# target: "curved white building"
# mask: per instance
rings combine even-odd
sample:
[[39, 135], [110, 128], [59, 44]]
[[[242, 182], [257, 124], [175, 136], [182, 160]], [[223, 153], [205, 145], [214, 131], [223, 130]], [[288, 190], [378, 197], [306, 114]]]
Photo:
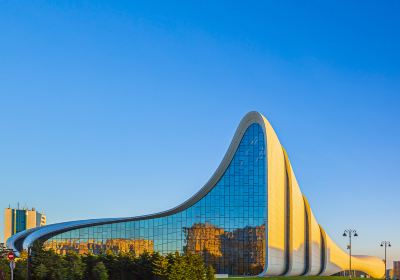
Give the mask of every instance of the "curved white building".
[[[139, 254], [145, 251], [158, 251], [164, 254], [175, 252], [201, 254], [206, 263], [213, 266], [218, 273], [234, 275], [292, 276], [299, 275], [330, 275], [349, 269], [349, 255], [336, 245], [317, 222], [307, 200], [302, 194], [287, 155], [272, 127], [265, 117], [257, 112], [250, 112], [242, 120], [220, 165], [210, 179], [199, 192], [182, 204], [168, 211], [150, 215], [124, 218], [86, 220], [54, 224], [22, 232], [11, 237], [7, 243], [8, 247], [19, 251], [28, 249], [36, 240], [45, 241], [45, 246], [61, 254], [70, 251], [99, 254], [109, 250], [116, 252], [134, 252]], [[364, 272], [375, 278], [384, 277], [384, 262], [376, 257], [352, 256], [352, 269]]]

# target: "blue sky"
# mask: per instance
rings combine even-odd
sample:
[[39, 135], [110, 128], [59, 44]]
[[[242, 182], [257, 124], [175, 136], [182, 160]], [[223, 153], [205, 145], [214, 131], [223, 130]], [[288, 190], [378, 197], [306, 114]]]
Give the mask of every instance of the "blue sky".
[[97, 217], [114, 217], [144, 214], [167, 209], [188, 198], [206, 182], [221, 161], [240, 120], [247, 111], [258, 110], [270, 120], [289, 155], [302, 190], [308, 198], [318, 220], [335, 241], [344, 246], [342, 231], [350, 226], [359, 230], [359, 236], [353, 247], [356, 254], [382, 255], [379, 241], [392, 240], [390, 259], [400, 259], [399, 197], [400, 117], [400, 22], [398, 1], [254, 1], [149, 2], [115, 1], [0, 1], [0, 171], [0, 207], [19, 204], [44, 210], [50, 222]]

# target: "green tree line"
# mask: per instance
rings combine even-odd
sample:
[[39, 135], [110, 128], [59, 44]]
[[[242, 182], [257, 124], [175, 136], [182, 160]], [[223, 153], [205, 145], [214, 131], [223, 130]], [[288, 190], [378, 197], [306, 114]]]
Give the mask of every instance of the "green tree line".
[[[205, 265], [202, 259], [199, 255], [185, 254], [183, 255], [178, 253], [170, 254], [164, 256], [158, 253], [144, 253], [138, 256], [133, 253], [124, 253], [116, 254], [109, 252], [98, 255], [87, 254], [81, 255], [74, 253], [69, 253], [65, 255], [60, 255], [50, 250], [44, 250], [41, 244], [35, 244], [32, 250], [30, 261], [31, 280], [36, 280], [145, 280], [209, 280], [214, 279], [214, 268]], [[14, 280], [25, 280], [28, 278], [27, 261], [27, 254], [23, 252], [18, 260], [17, 258], [14, 274]], [[10, 279], [10, 272], [9, 263], [6, 258], [2, 258], [0, 262], [0, 280], [6, 279]]]

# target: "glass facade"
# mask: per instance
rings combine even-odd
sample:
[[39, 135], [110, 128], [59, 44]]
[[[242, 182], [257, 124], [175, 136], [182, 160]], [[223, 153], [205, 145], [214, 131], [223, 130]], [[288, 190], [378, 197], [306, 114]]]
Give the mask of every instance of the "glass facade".
[[162, 217], [113, 223], [94, 226], [88, 226], [58, 234], [45, 241], [45, 246], [61, 254], [70, 251], [99, 254], [109, 250], [116, 253], [123, 252], [133, 252], [137, 254], [156, 251], [164, 254], [176, 252], [200, 254], [204, 259], [205, 263], [214, 267], [217, 273], [221, 273], [233, 275], [255, 275], [261, 273], [265, 265], [266, 255], [267, 196], [266, 175], [266, 151], [263, 131], [259, 124], [252, 124], [247, 129], [228, 167], [219, 181], [208, 193], [191, 206], [180, 212]]
[[[27, 227], [26, 226], [27, 223], [26, 218], [26, 212], [27, 211], [18, 209], [13, 212], [12, 222], [15, 223], [15, 227], [13, 223], [12, 227], [13, 229], [13, 234], [26, 230]], [[14, 216], [15, 214], [15, 218]]]

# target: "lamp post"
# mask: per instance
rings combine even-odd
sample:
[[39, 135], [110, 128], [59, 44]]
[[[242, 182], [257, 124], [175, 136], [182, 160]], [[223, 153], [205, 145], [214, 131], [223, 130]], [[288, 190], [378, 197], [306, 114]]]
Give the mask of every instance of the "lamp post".
[[385, 279], [387, 279], [387, 247], [391, 247], [391, 245], [390, 241], [382, 241], [380, 245], [382, 247], [384, 247], [385, 251], [384, 249], [385, 255], [384, 259], [385, 267]]
[[358, 235], [356, 230], [352, 229], [346, 229], [343, 234], [344, 237], [349, 237], [349, 244], [347, 247], [349, 251], [349, 277], [351, 280], [352, 276], [352, 260], [351, 262], [352, 254], [352, 237], [357, 237]]

